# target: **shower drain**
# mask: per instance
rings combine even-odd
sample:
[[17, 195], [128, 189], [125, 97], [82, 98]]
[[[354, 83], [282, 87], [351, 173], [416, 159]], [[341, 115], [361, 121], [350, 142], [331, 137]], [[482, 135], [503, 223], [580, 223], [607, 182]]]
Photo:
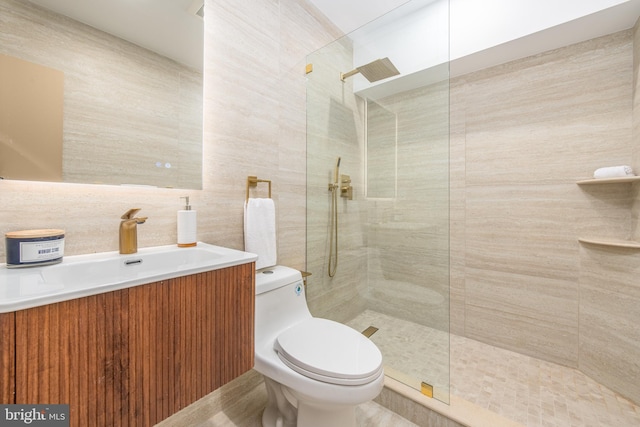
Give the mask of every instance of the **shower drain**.
[[378, 331], [378, 328], [373, 326], [369, 326], [361, 333], [368, 338], [370, 338], [374, 333]]

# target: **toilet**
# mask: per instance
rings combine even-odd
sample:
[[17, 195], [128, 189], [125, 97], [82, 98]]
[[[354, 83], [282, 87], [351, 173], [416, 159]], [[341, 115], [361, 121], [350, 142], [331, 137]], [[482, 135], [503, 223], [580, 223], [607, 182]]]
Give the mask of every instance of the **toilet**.
[[255, 370], [264, 376], [269, 401], [262, 415], [262, 426], [267, 427], [356, 427], [355, 409], [358, 405], [374, 399], [383, 388], [384, 377], [381, 353], [374, 343], [357, 331], [345, 325], [326, 319], [311, 317], [306, 301], [302, 277], [299, 271], [283, 266], [276, 266], [258, 270], [256, 278], [255, 324]]

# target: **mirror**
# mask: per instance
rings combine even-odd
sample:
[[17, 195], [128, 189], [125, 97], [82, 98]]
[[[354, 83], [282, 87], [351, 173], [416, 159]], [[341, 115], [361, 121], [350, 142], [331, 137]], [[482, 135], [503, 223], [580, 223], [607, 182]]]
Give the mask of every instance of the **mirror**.
[[[0, 129], [0, 176], [6, 179], [19, 179], [196, 189], [202, 189], [202, 108], [203, 0], [0, 0], [0, 14], [3, 18], [0, 30], [0, 56], [34, 69], [45, 69], [53, 75], [62, 76], [62, 124], [41, 117], [41, 106], [51, 101], [50, 91], [41, 89], [41, 77], [33, 77], [24, 85], [29, 93], [13, 95], [20, 99], [31, 99], [32, 104], [11, 103], [0, 107], [0, 122], [23, 122], [27, 130]], [[35, 144], [37, 151], [58, 153], [52, 147], [60, 136], [44, 128], [49, 121], [62, 130], [60, 154], [43, 154], [47, 158], [62, 165], [58, 180], [55, 173], [43, 178], [33, 165], [44, 163], [25, 148]], [[18, 86], [6, 76], [7, 67], [0, 62], [0, 91]], [[40, 129], [34, 140], [27, 140], [33, 129]], [[21, 109], [26, 115], [18, 120], [12, 116]], [[18, 152], [21, 158], [9, 159], [9, 152]], [[47, 164], [44, 169], [54, 169]]]
[[373, 101], [367, 99], [366, 104], [366, 197], [371, 198], [396, 198], [397, 140], [397, 118], [395, 114]]

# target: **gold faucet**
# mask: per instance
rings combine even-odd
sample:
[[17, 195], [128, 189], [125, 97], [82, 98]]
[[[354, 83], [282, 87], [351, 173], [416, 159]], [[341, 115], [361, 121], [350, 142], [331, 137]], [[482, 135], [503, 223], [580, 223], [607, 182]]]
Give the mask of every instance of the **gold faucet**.
[[129, 210], [124, 214], [122, 215], [119, 230], [119, 248], [120, 254], [131, 254], [137, 252], [137, 224], [143, 224], [147, 219], [147, 217], [135, 218], [135, 214], [141, 210], [140, 208], [134, 208]]

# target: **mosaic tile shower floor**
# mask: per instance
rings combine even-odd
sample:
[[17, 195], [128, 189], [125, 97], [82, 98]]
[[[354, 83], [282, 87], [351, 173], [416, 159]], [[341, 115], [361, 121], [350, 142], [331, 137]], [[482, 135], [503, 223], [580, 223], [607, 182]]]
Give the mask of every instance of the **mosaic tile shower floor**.
[[[599, 384], [577, 370], [498, 348], [451, 334], [450, 339], [451, 362], [450, 373], [452, 394], [529, 427], [640, 427], [640, 408], [607, 388]], [[425, 354], [433, 354], [440, 362], [447, 352], [448, 335], [417, 324], [370, 311], [366, 311], [348, 324], [359, 330], [371, 325], [380, 329], [371, 337], [381, 349], [387, 360], [385, 364], [401, 369], [412, 364], [408, 362], [412, 356], [425, 359]], [[446, 368], [440, 372], [432, 375], [432, 381], [442, 383], [449, 374]], [[404, 336], [402, 348], [398, 348], [400, 336]], [[386, 347], [397, 347], [386, 353]]]

